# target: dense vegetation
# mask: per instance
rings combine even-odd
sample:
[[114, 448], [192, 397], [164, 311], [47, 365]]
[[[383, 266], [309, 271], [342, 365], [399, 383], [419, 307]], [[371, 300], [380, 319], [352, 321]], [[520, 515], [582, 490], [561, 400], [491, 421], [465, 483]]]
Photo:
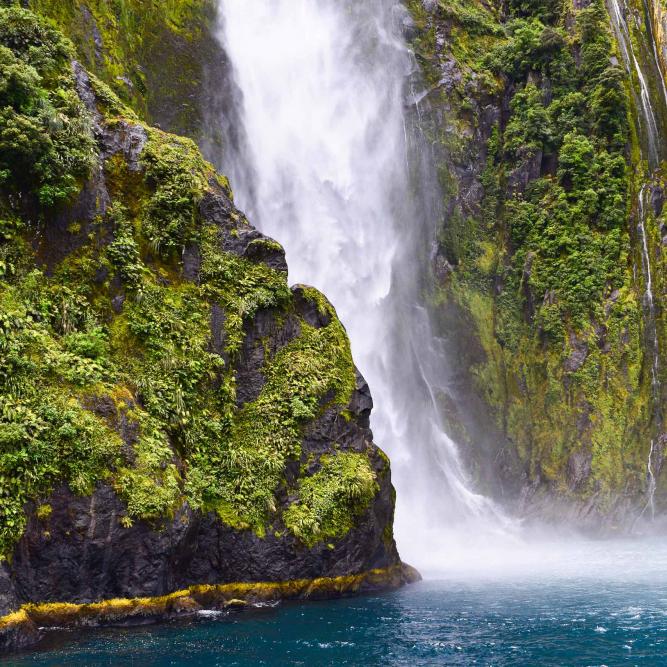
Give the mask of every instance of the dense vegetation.
[[[377, 493], [375, 474], [365, 453], [339, 453], [334, 445], [325, 457], [303, 459], [284, 518], [276, 494], [286, 495], [286, 464], [300, 461], [303, 427], [331, 407], [344, 411], [357, 382], [347, 337], [330, 304], [313, 289], [302, 292], [327, 322], [317, 329], [298, 316], [284, 271], [223, 249], [224, 242], [246, 232], [249, 224], [231, 207], [228, 185], [202, 158], [193, 142], [144, 126], [104, 83], [90, 76], [97, 107], [89, 110], [82, 104], [72, 67], [73, 47], [50, 23], [19, 7], [0, 8], [0, 558], [9, 557], [26, 524], [29, 511], [45, 522], [50, 517], [49, 493], [64, 483], [76, 494], [90, 495], [99, 483], [111, 484], [125, 504], [124, 527], [142, 519], [158, 526], [187, 502], [194, 510], [215, 511], [227, 525], [244, 531], [290, 530], [308, 545], [344, 536]], [[237, 367], [250, 323], [258, 311], [271, 312], [279, 325], [290, 319], [298, 329], [292, 339], [277, 349], [264, 348], [263, 386], [255, 399], [241, 403], [237, 395]], [[121, 150], [103, 154], [102, 136], [129, 133], [139, 142], [137, 163]], [[228, 228], [203, 216], [199, 203], [212, 192], [229, 203]], [[283, 252], [272, 240], [258, 238], [251, 242], [269, 252]], [[197, 275], [185, 277], [187, 254], [197, 258]], [[80, 207], [92, 195], [95, 216]]]
[[41, 205], [52, 205], [68, 199], [79, 191], [77, 180], [88, 176], [94, 161], [93, 144], [90, 123], [80, 101], [72, 89], [70, 63], [72, 52], [62, 38], [50, 27], [34, 23], [26, 13], [3, 11], [0, 28], [0, 182], [14, 198], [28, 192], [36, 192]]
[[[436, 308], [473, 320], [484, 357], [467, 356], [480, 393], [494, 409], [499, 436], [518, 455], [520, 467], [533, 488], [545, 488], [573, 498], [594, 497], [600, 510], [609, 512], [622, 494], [639, 496], [646, 487], [646, 462], [652, 436], [651, 357], [645, 338], [641, 297], [643, 286], [639, 249], [634, 236], [638, 182], [642, 172], [632, 84], [625, 72], [605, 4], [596, 0], [579, 7], [570, 2], [512, 0], [500, 9], [476, 0], [438, 4], [427, 11], [421, 3], [411, 3], [420, 31], [414, 43], [432, 87], [432, 104], [441, 104], [437, 96], [446, 94], [447, 122], [431, 131], [444, 150], [443, 180], [450, 214], [440, 234], [440, 250], [450, 269], [433, 296]], [[472, 204], [462, 195], [459, 174], [452, 166], [475, 165], [483, 195]], [[449, 58], [454, 58], [461, 77], [452, 79], [444, 93], [439, 67]], [[497, 113], [490, 123], [488, 109], [496, 107]]]
[[[624, 152], [628, 136], [628, 114], [623, 71], [609, 60], [612, 44], [604, 3], [598, 1], [576, 14], [576, 29], [571, 38], [558, 24], [560, 16], [539, 3], [531, 12], [522, 3], [510, 3], [512, 19], [507, 25], [509, 40], [496, 48], [488, 59], [491, 70], [504, 76], [515, 90], [510, 103], [511, 113], [501, 139], [490, 145], [489, 166], [486, 176], [488, 209], [491, 216], [502, 215], [507, 219], [512, 261], [504, 277], [508, 294], [548, 295], [549, 299], [528, 305], [540, 334], [562, 342], [569, 323], [574, 329], [584, 328], [590, 315], [601, 317], [602, 298], [623, 285], [626, 262], [623, 254], [628, 245], [625, 228], [628, 182]], [[532, 170], [540, 175], [523, 188], [512, 182], [512, 171]], [[509, 173], [508, 195], [498, 202], [497, 194]], [[544, 25], [535, 15], [552, 17], [551, 24]], [[503, 308], [527, 306], [523, 303], [503, 304]], [[514, 347], [517, 343], [509, 338], [503, 342]], [[549, 88], [548, 98], [544, 90], [545, 80]], [[540, 87], [532, 80], [542, 80]]]
[[[25, 4], [34, 11], [53, 20], [75, 45], [77, 58], [86, 68], [104, 80], [121, 99], [135, 110], [143, 120], [178, 134], [185, 134], [198, 140], [202, 138], [204, 120], [201, 99], [215, 92], [206, 90], [207, 73], [206, 64], [218, 62], [221, 56], [213, 32], [215, 17], [216, 0], [162, 0], [150, 4], [143, 0], [30, 0]], [[8, 5], [14, 0], [3, 0]]]

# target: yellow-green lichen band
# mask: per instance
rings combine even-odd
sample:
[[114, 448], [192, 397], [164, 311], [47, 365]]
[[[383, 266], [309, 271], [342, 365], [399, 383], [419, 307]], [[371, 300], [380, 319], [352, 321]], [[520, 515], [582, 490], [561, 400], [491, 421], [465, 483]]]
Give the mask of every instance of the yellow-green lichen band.
[[364, 589], [392, 589], [420, 580], [420, 574], [409, 565], [399, 564], [388, 568], [374, 569], [360, 574], [330, 578], [302, 579], [282, 582], [234, 583], [215, 585], [198, 585], [160, 597], [130, 598], [120, 598], [85, 604], [63, 603], [26, 603], [20, 610], [0, 618], [0, 634], [26, 624], [33, 624], [38, 627], [59, 627], [92, 626], [149, 617], [162, 617], [197, 611], [201, 609], [221, 607], [235, 607], [259, 602], [341, 596], [357, 593]]

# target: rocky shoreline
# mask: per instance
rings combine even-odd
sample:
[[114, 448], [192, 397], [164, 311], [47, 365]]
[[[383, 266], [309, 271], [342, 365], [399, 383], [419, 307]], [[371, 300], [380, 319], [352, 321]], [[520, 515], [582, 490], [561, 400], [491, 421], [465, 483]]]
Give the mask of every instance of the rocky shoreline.
[[244, 608], [260, 603], [290, 600], [304, 600], [327, 599], [374, 592], [390, 591], [421, 580], [420, 574], [412, 566], [402, 563], [387, 568], [375, 569], [354, 575], [311, 579], [298, 579], [282, 582], [251, 582], [193, 586], [164, 596], [152, 597], [115, 599], [86, 604], [56, 603], [26, 604], [17, 611], [0, 618], [0, 650], [6, 652], [24, 649], [37, 644], [50, 629], [93, 628], [107, 626], [142, 625], [163, 622], [177, 618], [189, 618], [204, 610], [219, 611]]

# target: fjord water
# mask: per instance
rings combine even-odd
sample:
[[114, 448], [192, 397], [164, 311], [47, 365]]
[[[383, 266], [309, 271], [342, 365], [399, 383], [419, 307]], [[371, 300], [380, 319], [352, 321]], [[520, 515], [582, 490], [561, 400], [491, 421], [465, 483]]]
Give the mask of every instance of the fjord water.
[[596, 666], [639, 665], [645, 667], [664, 666], [667, 653], [667, 546], [664, 541], [649, 540], [642, 542], [561, 543], [544, 541], [540, 553], [518, 564], [516, 571], [490, 572], [486, 577], [462, 571], [441, 580], [426, 581], [387, 595], [261, 608], [163, 626], [98, 631], [85, 635], [71, 633], [51, 638], [41, 652], [7, 659], [6, 665], [81, 666], [123, 665], [160, 666], [231, 666], [280, 665], [427, 666], [437, 665], [515, 667]]

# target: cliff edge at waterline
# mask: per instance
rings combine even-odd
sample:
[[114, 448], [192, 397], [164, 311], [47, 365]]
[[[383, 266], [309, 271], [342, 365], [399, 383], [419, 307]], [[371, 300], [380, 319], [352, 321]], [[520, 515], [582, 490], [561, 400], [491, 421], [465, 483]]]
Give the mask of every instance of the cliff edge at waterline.
[[[33, 621], [49, 626], [48, 610], [112, 599], [158, 599], [183, 590], [242, 582], [264, 582], [272, 597], [340, 594], [360, 589], [399, 586], [417, 575], [401, 565], [392, 535], [394, 498], [388, 459], [373, 443], [368, 419], [372, 406], [369, 388], [353, 364], [347, 336], [333, 308], [319, 292], [304, 286], [288, 287], [284, 252], [278, 243], [259, 234], [233, 205], [229, 184], [206, 163], [193, 143], [145, 125], [109, 88], [77, 63], [72, 47], [49, 23], [23, 8], [0, 8], [1, 103], [0, 124], [0, 314], [0, 615], [0, 634], [6, 648], [34, 640]], [[201, 588], [176, 610], [189, 611], [203, 603]]]

